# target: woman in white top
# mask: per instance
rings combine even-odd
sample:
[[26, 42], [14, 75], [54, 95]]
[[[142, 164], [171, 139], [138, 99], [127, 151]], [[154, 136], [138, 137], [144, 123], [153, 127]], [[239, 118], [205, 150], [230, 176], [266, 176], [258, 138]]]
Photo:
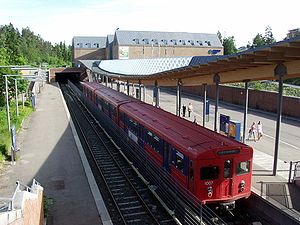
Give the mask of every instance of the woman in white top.
[[258, 141], [259, 139], [260, 141], [260, 139], [263, 135], [262, 125], [260, 121], [259, 121], [257, 125]]

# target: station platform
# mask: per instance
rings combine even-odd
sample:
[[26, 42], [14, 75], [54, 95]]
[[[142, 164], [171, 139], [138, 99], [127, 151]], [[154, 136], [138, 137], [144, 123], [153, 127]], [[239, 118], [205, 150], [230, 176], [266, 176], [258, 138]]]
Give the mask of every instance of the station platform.
[[61, 225], [108, 224], [112, 224], [87, 162], [77, 136], [72, 131], [72, 124], [58, 85], [59, 84], [46, 84], [39, 95], [37, 95], [37, 108], [25, 122], [24, 120], [23, 127], [17, 137], [17, 142], [20, 149], [20, 160], [14, 165], [8, 163], [0, 170], [0, 197], [11, 197], [14, 191], [17, 180], [29, 185], [34, 177], [43, 187], [47, 198], [53, 199], [53, 203], [50, 207], [49, 214], [47, 220], [47, 225]]

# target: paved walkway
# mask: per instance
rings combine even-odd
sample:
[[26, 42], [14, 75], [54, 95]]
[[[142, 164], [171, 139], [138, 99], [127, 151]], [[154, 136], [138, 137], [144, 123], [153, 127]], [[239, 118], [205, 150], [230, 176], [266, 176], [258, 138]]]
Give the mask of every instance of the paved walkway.
[[[53, 198], [54, 202], [50, 209], [50, 214], [48, 218], [48, 225], [70, 225], [103, 224], [100, 217], [101, 212], [103, 205], [97, 204], [102, 200], [100, 196], [94, 193], [94, 189], [89, 187], [90, 176], [87, 177], [74, 138], [61, 96], [60, 91], [56, 84], [52, 85], [46, 84], [41, 93], [37, 98], [37, 110], [31, 114], [30, 118], [25, 123], [17, 138], [21, 152], [21, 158], [16, 165], [7, 164], [1, 172], [0, 177], [0, 197], [10, 197], [14, 190], [16, 181], [18, 180], [29, 185], [34, 177], [43, 186], [47, 197]], [[91, 184], [95, 187], [95, 183]]]

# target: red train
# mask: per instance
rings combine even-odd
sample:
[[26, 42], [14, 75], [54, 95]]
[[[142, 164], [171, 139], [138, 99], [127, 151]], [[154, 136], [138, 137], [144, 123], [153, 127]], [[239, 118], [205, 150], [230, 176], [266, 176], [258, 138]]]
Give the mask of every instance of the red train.
[[129, 138], [143, 147], [156, 162], [167, 170], [169, 174], [179, 181], [200, 200], [203, 204], [210, 203], [217, 203], [222, 205], [229, 209], [234, 207], [235, 200], [249, 197], [251, 193], [252, 163], [253, 151], [251, 147], [238, 142], [198, 125], [160, 109], [139, 101], [135, 99], [97, 83], [82, 83], [84, 95], [89, 99], [101, 110], [105, 113], [128, 134]]

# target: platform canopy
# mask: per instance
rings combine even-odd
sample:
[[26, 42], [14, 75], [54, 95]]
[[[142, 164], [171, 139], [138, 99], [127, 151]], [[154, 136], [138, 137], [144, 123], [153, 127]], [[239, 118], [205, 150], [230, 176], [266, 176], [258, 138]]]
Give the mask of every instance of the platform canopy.
[[127, 81], [133, 83], [152, 84], [156, 81], [162, 86], [175, 86], [179, 78], [183, 85], [188, 85], [190, 86], [204, 84], [214, 84], [214, 75], [218, 74], [220, 78], [220, 83], [224, 83], [241, 82], [247, 80], [275, 80], [274, 71], [275, 67], [279, 64], [284, 64], [287, 69], [287, 74], [285, 78], [300, 77], [300, 36], [297, 37], [279, 42], [266, 46], [247, 50], [233, 55], [219, 56], [200, 56], [186, 57], [164, 58], [109, 60], [82, 60], [81, 63], [87, 68], [97, 74], [104, 75], [116, 80]]

